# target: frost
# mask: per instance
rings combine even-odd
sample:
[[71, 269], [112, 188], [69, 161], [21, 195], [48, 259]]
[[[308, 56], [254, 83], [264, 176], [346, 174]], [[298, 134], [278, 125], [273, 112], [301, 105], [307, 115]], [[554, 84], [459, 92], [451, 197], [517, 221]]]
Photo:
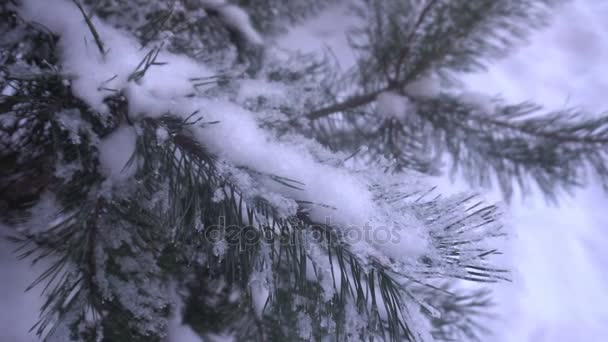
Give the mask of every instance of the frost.
[[126, 166], [135, 151], [136, 135], [133, 127], [127, 126], [122, 126], [103, 140], [101, 142], [99, 146], [99, 159], [101, 168], [107, 177], [114, 180], [124, 180], [135, 174], [136, 169], [135, 165]]
[[376, 102], [376, 111], [379, 116], [385, 119], [390, 119], [394, 118], [400, 121], [404, 120], [411, 111], [412, 105], [408, 98], [396, 92], [390, 91], [385, 91], [378, 95]]

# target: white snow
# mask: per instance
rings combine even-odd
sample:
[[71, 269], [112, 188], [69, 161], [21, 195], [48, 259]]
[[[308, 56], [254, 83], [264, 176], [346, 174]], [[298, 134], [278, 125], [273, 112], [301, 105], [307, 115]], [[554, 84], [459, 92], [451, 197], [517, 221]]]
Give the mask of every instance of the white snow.
[[158, 142], [161, 143], [166, 142], [169, 137], [169, 132], [163, 127], [158, 127], [156, 131], [156, 137]]
[[417, 97], [435, 97], [439, 95], [441, 91], [441, 86], [439, 77], [436, 73], [432, 72], [431, 73], [419, 76], [419, 77], [405, 86], [405, 92], [409, 95]]
[[170, 290], [172, 293], [174, 307], [168, 324], [168, 328], [166, 340], [165, 342], [203, 342], [203, 339], [193, 331], [191, 327], [182, 323], [183, 319], [182, 315], [183, 307], [182, 299], [176, 290], [176, 285], [172, 284]]
[[132, 176], [136, 170], [135, 164], [126, 167], [129, 160], [135, 151], [136, 135], [134, 128], [129, 126], [122, 126], [103, 140], [101, 142], [99, 146], [99, 160], [101, 165], [101, 169], [105, 172], [106, 177], [115, 180], [125, 180]]
[[[110, 94], [98, 90], [101, 83], [110, 88], [124, 89], [128, 100], [130, 116], [134, 118], [141, 116], [155, 117], [169, 112], [178, 115], [189, 115], [196, 111], [202, 111], [206, 121], [221, 121], [211, 128], [199, 130], [199, 137], [212, 151], [238, 165], [250, 167], [260, 172], [293, 178], [305, 184], [307, 191], [297, 191], [269, 183], [275, 190], [292, 198], [314, 202], [323, 199], [325, 204], [338, 209], [332, 211], [322, 207], [313, 210], [313, 217], [321, 222], [330, 216], [336, 223], [363, 224], [373, 204], [369, 193], [364, 186], [343, 171], [319, 164], [311, 156], [294, 153], [294, 149], [284, 144], [273, 142], [268, 134], [258, 127], [251, 113], [228, 101], [185, 98], [194, 91], [188, 79], [195, 77], [210, 76], [207, 68], [186, 57], [167, 54], [161, 54], [162, 61], [170, 64], [151, 68], [139, 83], [126, 81], [143, 57], [132, 38], [99, 22], [95, 23], [109, 52], [104, 58], [93, 46], [84, 46], [83, 37], [89, 31], [82, 19], [75, 6], [69, 2], [61, 0], [49, 1], [26, 0], [24, 4], [23, 14], [61, 34], [61, 45], [62, 61], [66, 68], [75, 78], [73, 87], [77, 95], [99, 110], [103, 110], [103, 98]], [[124, 128], [102, 142], [102, 164], [112, 177], [122, 178], [130, 175], [120, 172], [132, 150], [132, 135]], [[93, 56], [84, 56], [85, 51]], [[64, 17], [70, 18], [66, 20], [57, 19]]]
[[217, 11], [221, 20], [230, 28], [238, 31], [245, 39], [254, 44], [262, 45], [264, 41], [261, 35], [253, 26], [247, 12], [240, 7], [223, 0], [200, 0], [201, 5], [206, 9], [211, 9]]
[[254, 275], [250, 281], [250, 288], [253, 304], [254, 309], [258, 317], [262, 317], [265, 308], [270, 296], [270, 292], [267, 283], [266, 285], [265, 275], [261, 273], [257, 274], [259, 275]]
[[[206, 121], [220, 121], [205, 128], [195, 128], [198, 139], [212, 152], [235, 165], [248, 167], [258, 172], [291, 178], [303, 184], [304, 191], [290, 188], [272, 181], [267, 181], [265, 185], [271, 190], [291, 199], [324, 204], [310, 207], [311, 217], [318, 222], [330, 221], [335, 224], [363, 227], [374, 214], [375, 206], [367, 185], [361, 180], [344, 170], [318, 163], [311, 154], [288, 144], [277, 141], [259, 127], [252, 113], [227, 100], [192, 97], [193, 89], [189, 79], [194, 77], [211, 76], [208, 68], [186, 57], [160, 53], [160, 60], [169, 64], [150, 68], [142, 79], [137, 82], [129, 82], [128, 78], [142, 58], [142, 53], [131, 36], [96, 21], [96, 25], [109, 53], [102, 57], [95, 47], [83, 45], [83, 36], [89, 30], [83, 20], [79, 19], [81, 15], [72, 3], [62, 0], [46, 1], [26, 0], [24, 6], [23, 15], [44, 25], [61, 34], [61, 46], [62, 62], [74, 77], [73, 89], [79, 89], [76, 94], [95, 108], [103, 109], [103, 98], [110, 94], [99, 90], [99, 85], [123, 90], [129, 104], [129, 116], [133, 119], [140, 117], [156, 117], [168, 113], [185, 116], [198, 111]], [[126, 128], [122, 128], [102, 142], [100, 159], [104, 168], [112, 178], [123, 179], [132, 174], [121, 170], [133, 150], [133, 133]], [[70, 17], [66, 21], [58, 20], [59, 17]], [[93, 56], [84, 56], [85, 52]]]
[[[102, 55], [96, 45], [92, 34], [79, 10], [71, 1], [59, 0], [25, 0], [20, 8], [21, 15], [31, 21], [40, 23], [60, 36], [59, 47], [64, 73], [71, 78], [73, 92], [96, 110], [103, 113], [107, 112], [107, 107], [103, 102], [104, 98], [128, 87], [137, 87], [150, 96], [160, 96], [166, 98], [194, 90], [190, 78], [210, 76], [208, 69], [188, 58], [164, 52], [159, 53], [157, 61], [167, 63], [166, 67], [152, 66], [153, 73], [147, 73], [142, 86], [128, 81], [129, 76], [133, 73], [149, 51], [140, 49], [138, 42], [131, 36], [107, 25], [96, 18], [91, 19], [104, 44], [106, 53]], [[150, 89], [149, 85], [161, 82], [163, 86]]]
[[408, 112], [412, 110], [412, 105], [409, 99], [405, 96], [393, 91], [386, 91], [377, 96], [376, 103], [376, 111], [378, 115], [382, 118], [387, 119], [395, 119], [400, 121], [404, 120], [408, 116]]

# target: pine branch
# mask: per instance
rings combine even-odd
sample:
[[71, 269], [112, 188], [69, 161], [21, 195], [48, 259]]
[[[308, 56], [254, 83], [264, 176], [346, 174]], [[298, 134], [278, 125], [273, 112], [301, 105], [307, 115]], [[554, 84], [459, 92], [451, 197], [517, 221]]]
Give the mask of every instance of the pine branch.
[[[382, 284], [382, 296], [376, 305], [392, 303], [387, 309], [391, 312], [388, 322], [400, 322], [400, 328], [394, 326], [388, 330], [391, 340], [404, 333], [409, 340], [418, 340], [414, 333], [407, 328], [407, 315], [403, 310], [403, 290], [394, 277], [416, 278], [415, 274], [407, 275], [403, 273], [409, 268], [405, 265], [389, 264], [377, 257], [367, 258], [350, 252], [349, 247], [340, 242], [340, 238], [336, 227], [330, 227], [307, 221], [306, 216], [298, 218], [280, 218], [265, 202], [243, 202], [243, 194], [231, 184], [228, 179], [206, 178], [205, 183], [189, 186], [185, 189], [194, 189], [209, 188], [208, 181], [232, 188], [229, 192], [224, 192], [229, 205], [220, 211], [238, 227], [244, 227], [248, 224], [256, 225], [266, 221], [268, 226], [261, 226], [260, 230], [270, 233], [270, 240], [261, 241], [283, 241], [285, 232], [290, 243], [286, 245], [280, 244], [278, 251], [270, 244], [272, 255], [279, 256], [274, 261], [279, 269], [287, 267], [288, 280], [295, 275], [295, 289], [301, 288], [307, 291], [306, 270], [302, 268], [303, 263], [308, 257], [318, 261], [318, 257], [311, 256], [309, 251], [294, 248], [301, 248], [311, 242], [318, 244], [326, 250], [331, 261], [335, 258], [339, 261], [341, 273], [338, 278], [333, 274], [333, 282], [338, 281], [343, 284], [340, 291], [346, 291], [338, 297], [347, 300], [350, 296], [355, 302], [366, 303], [366, 293], [376, 293], [375, 282], [367, 281], [369, 274], [364, 265], [372, 265], [374, 270], [371, 275], [377, 274], [377, 281]], [[453, 271], [438, 271], [440, 264], [429, 265], [434, 271], [422, 271], [419, 275], [432, 274], [437, 277], [453, 277], [479, 281], [493, 281], [500, 278], [493, 269], [482, 266], [472, 259], [464, 258], [464, 254], [457, 260], [444, 259], [445, 263], [457, 266]], [[177, 121], [167, 117], [156, 123], [150, 122], [153, 126], [147, 131], [155, 133], [157, 125], [163, 122], [172, 124], [170, 138], [183, 147], [179, 155], [194, 158], [187, 164], [199, 165], [190, 170], [195, 172], [192, 179], [214, 174], [211, 167], [213, 160], [206, 157], [205, 161], [198, 159], [207, 155], [198, 144], [186, 143], [178, 143], [178, 136], [185, 138], [188, 134], [180, 133], [177, 127], [188, 128]], [[446, 234], [437, 235], [437, 243], [442, 245], [447, 256], [453, 248], [467, 254], [463, 248], [467, 241], [452, 240]], [[480, 217], [492, 218], [489, 214], [496, 209], [489, 206], [449, 224], [463, 228], [468, 227], [467, 220], [474, 220]], [[322, 236], [328, 236], [327, 240], [298, 240], [301, 233], [322, 228]], [[180, 226], [189, 221], [180, 235], [190, 236], [196, 232], [195, 218], [200, 215], [196, 213], [192, 219], [181, 220]], [[229, 264], [239, 265], [238, 268], [248, 267], [252, 261], [243, 262], [242, 257], [231, 256], [227, 253], [224, 257]], [[167, 152], [174, 153], [170, 147], [166, 152], [148, 150], [144, 158], [159, 158], [164, 159]], [[187, 200], [188, 203], [200, 203], [201, 209], [211, 207], [210, 199]], [[183, 203], [183, 191], [175, 191], [171, 203]], [[233, 280], [237, 284], [243, 281], [247, 282], [248, 276], [254, 270], [249, 270]], [[360, 309], [364, 312], [374, 312], [375, 308], [366, 304]], [[211, 191], [193, 192], [194, 196], [210, 196]], [[447, 221], [429, 221], [430, 225], [437, 224], [445, 227]], [[455, 270], [464, 266], [469, 268], [468, 275]], [[493, 251], [478, 252], [472, 251], [483, 258]], [[455, 211], [465, 201], [457, 201], [453, 203]], [[464, 238], [463, 231], [453, 230], [456, 235]], [[159, 145], [149, 142], [138, 146], [154, 146]], [[193, 213], [193, 207], [185, 207], [186, 212]], [[176, 213], [168, 217], [186, 217], [181, 214]], [[204, 167], [205, 172], [196, 171], [198, 167]], [[149, 133], [148, 137], [152, 140], [156, 134]], [[144, 162], [143, 165], [153, 165], [156, 163]], [[426, 210], [434, 210], [435, 206], [431, 205]], [[280, 285], [275, 288], [285, 288], [286, 284]], [[178, 169], [185, 171], [191, 169], [187, 167]], [[250, 217], [246, 221], [242, 221], [242, 217]], [[256, 258], [254, 253], [247, 258]], [[269, 230], [263, 227], [274, 227]], [[151, 174], [151, 170], [143, 174]], [[176, 185], [180, 182], [170, 182]], [[165, 170], [162, 174], [168, 174]], [[493, 222], [489, 219], [488, 224]]]
[[163, 62], [157, 62], [158, 56], [162, 49], [162, 43], [160, 46], [156, 46], [150, 50], [138, 65], [131, 75], [129, 75], [128, 80], [129, 82], [132, 81], [138, 82], [143, 78], [150, 67], [154, 66], [158, 66], [167, 65]]
[[[306, 117], [311, 120], [317, 120], [336, 113], [349, 111], [368, 104], [372, 103], [376, 99], [378, 95], [385, 91], [392, 89], [387, 87], [381, 90], [361, 95], [354, 96], [347, 99], [341, 102], [334, 104], [328, 106], [320, 109], [315, 110], [307, 114]], [[292, 122], [300, 119], [299, 117], [293, 117]]]
[[[387, 175], [369, 177], [375, 203], [404, 229], [419, 228], [429, 237], [429, 251], [422, 256], [403, 259], [388, 257], [379, 245], [349, 245], [343, 227], [312, 221], [309, 208], [323, 205], [323, 199], [295, 202], [293, 212], [272, 200], [278, 195], [265, 186], [270, 182], [281, 190], [306, 191], [307, 185], [282, 175], [265, 174], [223, 161], [222, 156], [209, 153], [192, 130], [213, 129], [216, 122], [206, 122], [197, 110], [186, 118], [169, 115], [129, 121], [137, 135], [135, 152], [124, 167], [137, 172], [125, 182], [111, 178], [100, 170], [99, 139], [108, 138], [126, 116], [127, 100], [119, 94], [106, 99], [111, 114], [107, 117], [93, 112], [77, 99], [57, 75], [15, 79], [17, 94], [0, 104], [2, 115], [25, 103], [36, 122], [52, 122], [55, 149], [53, 162], [60, 166], [77, 160], [78, 172], [70, 178], [41, 188], [58, 196], [58, 203], [69, 215], [61, 216], [61, 230], [45, 221], [40, 230], [26, 235], [21, 241], [29, 244], [28, 255], [43, 258], [56, 254], [61, 262], [52, 264], [36, 284], [59, 282], [60, 286], [52, 291], [44, 311], [44, 329], [57, 326], [56, 338], [91, 341], [101, 336], [106, 340], [160, 341], [164, 336], [169, 313], [173, 308], [167, 285], [174, 280], [181, 289], [187, 288], [187, 321], [201, 336], [229, 329], [240, 339], [319, 340], [329, 337], [339, 340], [373, 339], [422, 341], [424, 332], [416, 323], [424, 312], [435, 312], [431, 300], [446, 291], [431, 284], [437, 279], [462, 279], [479, 282], [494, 282], [508, 279], [505, 271], [491, 266], [490, 257], [498, 252], [484, 245], [485, 239], [502, 235], [497, 206], [485, 206], [470, 196], [432, 197], [430, 191], [413, 191], [410, 184], [386, 181]], [[138, 22], [126, 19], [136, 11], [139, 16], [151, 18], [150, 27], [171, 29], [176, 36], [168, 40], [173, 50], [185, 52], [214, 50], [206, 42], [216, 43], [224, 50], [233, 49], [219, 23], [181, 9], [167, 9], [167, 2], [143, 2], [136, 5], [120, 2], [96, 6], [96, 13], [133, 31]], [[294, 112], [310, 103], [304, 101], [318, 95], [313, 104], [334, 98], [345, 78], [331, 76], [318, 83], [318, 77], [333, 66], [303, 57], [292, 64], [268, 67], [268, 79], [302, 87], [321, 84], [323, 94], [307, 93], [286, 106], [274, 104], [281, 111]], [[331, 114], [371, 104], [380, 92], [369, 89], [399, 90], [410, 81], [390, 80], [391, 70], [387, 67], [382, 80], [362, 87], [365, 94], [316, 113], [314, 119], [322, 123]], [[381, 131], [407, 138], [390, 140], [392, 153], [398, 155], [402, 140], [418, 152], [421, 144], [404, 136], [419, 127], [406, 128], [396, 119], [379, 125]], [[55, 129], [52, 117], [73, 104], [78, 110], [69, 115], [84, 126], [77, 130]], [[154, 48], [134, 71], [129, 80], [139, 80], [155, 62], [161, 48]], [[436, 8], [429, 5], [422, 10], [414, 29], [422, 27]], [[438, 113], [436, 122], [420, 114], [421, 122], [439, 127], [443, 119]], [[211, 93], [220, 96], [233, 85], [226, 81]], [[432, 168], [421, 159], [408, 164], [407, 168]], [[309, 3], [284, 1], [280, 11]], [[261, 307], [256, 296], [265, 291], [270, 294]], [[267, 7], [257, 6], [259, 15], [274, 15]], [[463, 305], [453, 310], [444, 306], [439, 312], [464, 312]], [[62, 265], [71, 265], [70, 273], [63, 278]], [[419, 286], [431, 293], [427, 298], [413, 287]], [[383, 135], [362, 134], [365, 139], [379, 138]], [[400, 214], [412, 215], [412, 221], [401, 220]], [[95, 31], [86, 15], [85, 19], [95, 38]], [[193, 77], [192, 82], [216, 81]], [[103, 55], [104, 44], [95, 40]], [[59, 61], [53, 60], [52, 65], [60, 70]], [[299, 326], [308, 321], [311, 329]], [[258, 291], [251, 285], [261, 283]], [[414, 43], [418, 35], [410, 34]], [[94, 318], [87, 317], [90, 308]]]
[[[381, 76], [377, 81], [380, 85], [375, 90], [352, 96], [342, 102], [331, 104], [306, 114], [307, 119], [316, 120], [335, 113], [348, 111], [372, 103], [380, 93], [387, 91], [400, 91], [419, 76], [429, 72], [438, 72], [444, 69], [460, 71], [474, 71], [483, 65], [485, 60], [502, 57], [515, 42], [522, 39], [527, 32], [526, 25], [533, 28], [541, 26], [545, 23], [547, 8], [556, 4], [560, 0], [545, 0], [533, 5], [529, 0], [505, 1], [483, 0], [454, 4], [441, 0], [426, 0], [412, 26], [410, 13], [413, 9], [412, 4], [390, 0], [385, 3], [377, 3], [371, 2], [357, 8], [358, 15], [367, 22], [366, 26], [353, 30], [351, 44], [355, 49], [361, 51], [363, 56], [359, 63], [360, 69], [368, 68], [369, 75], [361, 75], [361, 87], [366, 90], [372, 81]], [[498, 32], [503, 25], [506, 31], [504, 35]], [[446, 24], [446, 28], [436, 25], [437, 21]], [[390, 19], [380, 19], [388, 12]], [[402, 27], [407, 27], [405, 35]]]
[[[467, 174], [482, 185], [490, 185], [489, 170], [494, 172], [504, 192], [509, 196], [512, 191], [511, 179], [516, 178], [524, 191], [528, 189], [525, 178], [531, 177], [545, 194], [551, 199], [555, 199], [556, 193], [561, 189], [567, 190], [579, 184], [588, 165], [605, 181], [607, 174], [605, 170], [608, 158], [604, 151], [608, 141], [606, 117], [590, 118], [577, 111], [557, 111], [538, 116], [539, 106], [529, 103], [507, 106], [499, 105], [494, 114], [485, 112], [482, 108], [466, 103], [455, 97], [443, 96], [438, 99], [429, 100], [419, 99], [417, 112], [428, 121], [440, 135], [444, 145], [454, 161], [454, 168], [462, 167]], [[458, 166], [462, 162], [464, 166]]]
[[405, 60], [406, 60], [408, 53], [410, 53], [410, 45], [416, 33], [419, 29], [422, 23], [427, 17], [429, 13], [432, 9], [440, 0], [428, 0], [423, 6], [419, 16], [409, 34], [405, 40], [404, 45], [398, 54], [394, 79], [388, 79], [390, 83], [395, 83], [400, 79], [401, 69]]

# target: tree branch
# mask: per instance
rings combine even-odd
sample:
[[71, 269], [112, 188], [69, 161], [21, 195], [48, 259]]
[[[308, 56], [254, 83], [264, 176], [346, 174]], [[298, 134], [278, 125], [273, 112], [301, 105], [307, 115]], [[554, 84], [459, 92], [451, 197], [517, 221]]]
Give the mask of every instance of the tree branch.
[[411, 31], [407, 37], [405, 41], [405, 45], [400, 51], [396, 66], [395, 77], [395, 81], [398, 80], [401, 72], [401, 68], [409, 52], [409, 48], [411, 41], [422, 22], [427, 15], [431, 9], [437, 2], [439, 0], [429, 0], [422, 10], [416, 22]]
[[495, 120], [490, 117], [485, 117], [477, 115], [478, 116], [471, 116], [472, 119], [489, 124], [518, 131], [526, 134], [560, 142], [565, 143], [599, 144], [608, 144], [608, 138], [582, 137], [574, 135], [568, 135], [555, 131], [538, 131], [524, 126], [511, 123], [504, 121]]
[[[379, 90], [365, 94], [361, 95], [357, 95], [353, 96], [342, 102], [339, 102], [323, 108], [314, 111], [307, 114], [306, 117], [311, 120], [315, 120], [332, 114], [368, 104], [374, 101], [378, 95], [385, 91], [392, 89], [395, 86], [389, 86]], [[295, 118], [291, 121], [297, 120], [299, 118]]]

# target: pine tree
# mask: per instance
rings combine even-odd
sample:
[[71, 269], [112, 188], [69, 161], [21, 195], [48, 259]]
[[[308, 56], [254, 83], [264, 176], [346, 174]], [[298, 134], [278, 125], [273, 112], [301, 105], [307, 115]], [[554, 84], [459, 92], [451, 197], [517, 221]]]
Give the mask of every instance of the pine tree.
[[[34, 331], [46, 341], [166, 341], [174, 317], [206, 341], [222, 339], [271, 341], [312, 340], [480, 340], [484, 329], [478, 318], [492, 302], [487, 289], [467, 291], [454, 287], [457, 280], [485, 283], [508, 280], [508, 272], [493, 264], [493, 240], [504, 235], [498, 207], [469, 194], [442, 196], [425, 182], [424, 175], [441, 173], [443, 161], [476, 185], [490, 186], [496, 181], [509, 199], [516, 183], [524, 193], [536, 186], [551, 199], [582, 184], [593, 173], [608, 187], [608, 120], [570, 109], [544, 113], [541, 106], [530, 102], [515, 104], [465, 90], [458, 78], [462, 73], [477, 71], [504, 55], [531, 30], [544, 25], [556, 0], [154, 0], [14, 0], [0, 4], [0, 204], [3, 221], [15, 228], [10, 237], [22, 257], [49, 265], [32, 285], [43, 287], [46, 300]], [[339, 2], [347, 4], [359, 24], [350, 33], [350, 45], [358, 54], [357, 66], [342, 72], [330, 55], [286, 53], [271, 42], [286, 28]]]

